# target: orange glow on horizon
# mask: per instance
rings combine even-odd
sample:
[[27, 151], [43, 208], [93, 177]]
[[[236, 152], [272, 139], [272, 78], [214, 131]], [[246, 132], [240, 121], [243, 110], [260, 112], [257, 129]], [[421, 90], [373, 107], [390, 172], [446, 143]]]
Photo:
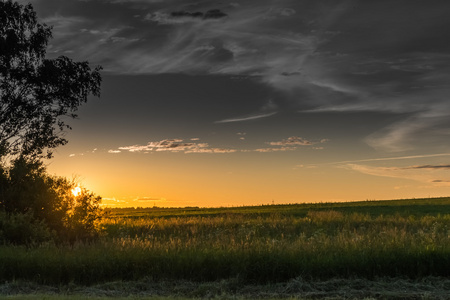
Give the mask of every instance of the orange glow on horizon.
[[[95, 154], [67, 158], [63, 156], [56, 157], [49, 172], [68, 177], [74, 174], [82, 174], [86, 180], [83, 184], [88, 190], [103, 198], [101, 206], [118, 207], [185, 207], [189, 206], [210, 207], [326, 202], [338, 202], [433, 197], [447, 196], [450, 184], [443, 182], [431, 182], [436, 177], [445, 178], [445, 170], [431, 170], [429, 175], [424, 170], [400, 168], [414, 164], [430, 164], [429, 160], [399, 163], [395, 161], [399, 168], [385, 168], [383, 164], [358, 169], [354, 167], [323, 164], [317, 159], [314, 165], [297, 166], [298, 162], [286, 160], [287, 155], [280, 156], [276, 154], [252, 155], [243, 152], [225, 156], [198, 155], [194, 156], [180, 155], [173, 153], [158, 153], [154, 155], [127, 155], [117, 156]], [[75, 186], [71, 192], [76, 198], [82, 192], [82, 188]]]

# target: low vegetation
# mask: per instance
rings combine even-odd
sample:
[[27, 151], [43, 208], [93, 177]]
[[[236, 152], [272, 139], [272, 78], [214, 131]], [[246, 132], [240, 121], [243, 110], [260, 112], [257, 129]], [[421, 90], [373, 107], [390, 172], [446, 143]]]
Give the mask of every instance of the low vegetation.
[[64, 284], [71, 283], [89, 285], [111, 281], [128, 281], [149, 278], [154, 281], [185, 280], [200, 282], [223, 280], [237, 277], [240, 282], [261, 284], [286, 281], [301, 277], [316, 280], [327, 280], [333, 278], [364, 278], [371, 279], [388, 276], [418, 279], [430, 276], [450, 276], [450, 198], [440, 198], [386, 202], [371, 202], [328, 204], [313, 204], [213, 209], [173, 209], [109, 210], [109, 217], [100, 221], [101, 235], [97, 241], [88, 243], [79, 241], [71, 245], [60, 245], [49, 242], [33, 247], [6, 244], [0, 247], [0, 280], [7, 281], [22, 279], [44, 284]]

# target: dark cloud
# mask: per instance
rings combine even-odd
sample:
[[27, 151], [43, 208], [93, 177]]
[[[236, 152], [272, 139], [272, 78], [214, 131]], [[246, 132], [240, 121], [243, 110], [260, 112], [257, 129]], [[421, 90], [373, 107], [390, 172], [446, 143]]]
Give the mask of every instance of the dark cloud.
[[222, 18], [227, 16], [228, 15], [224, 13], [218, 9], [212, 9], [214, 10], [209, 10], [205, 13], [203, 18], [206, 19], [215, 19]]
[[417, 166], [413, 166], [405, 168], [406, 169], [450, 169], [450, 165], [421, 165]]
[[198, 11], [194, 12], [186, 11], [185, 10], [175, 11], [168, 13], [163, 10], [159, 10], [155, 12], [149, 13], [143, 18], [148, 21], [152, 21], [164, 25], [170, 25], [183, 24], [195, 21], [202, 21], [220, 19], [228, 16], [227, 14], [218, 9], [212, 9], [205, 12]]
[[295, 71], [291, 72], [282, 72], [281, 75], [284, 76], [293, 76], [300, 75], [302, 74], [298, 71]]
[[188, 17], [204, 19], [217, 19], [222, 18], [227, 16], [227, 14], [223, 12], [218, 9], [213, 9], [205, 12], [205, 13], [201, 12], [197, 12], [179, 11], [175, 11], [170, 13], [171, 16], [176, 18], [183, 17]]
[[194, 12], [194, 13], [183, 11], [175, 11], [170, 13], [171, 16], [176, 18], [177, 17], [188, 17], [199, 18], [203, 18], [204, 16], [205, 15], [201, 12]]

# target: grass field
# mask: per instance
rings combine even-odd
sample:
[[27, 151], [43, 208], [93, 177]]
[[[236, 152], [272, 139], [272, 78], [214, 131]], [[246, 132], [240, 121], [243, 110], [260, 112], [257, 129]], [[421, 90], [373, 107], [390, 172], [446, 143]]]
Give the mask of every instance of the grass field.
[[[312, 292], [314, 284], [343, 280], [363, 287], [372, 282], [389, 282], [390, 277], [405, 282], [401, 286], [416, 285], [435, 277], [442, 286], [417, 290], [415, 295], [435, 295], [429, 299], [450, 299], [443, 296], [450, 293], [450, 224], [450, 198], [435, 198], [386, 201], [280, 205], [228, 208], [185, 208], [111, 209], [108, 216], [99, 224], [102, 234], [100, 240], [94, 243], [63, 246], [48, 244], [30, 248], [7, 245], [0, 246], [0, 280], [5, 283], [0, 289], [0, 295], [20, 293], [17, 282], [33, 283], [39, 286], [66, 287], [93, 287], [114, 282], [144, 290], [151, 284], [192, 284], [194, 288], [185, 293], [175, 293], [179, 296], [205, 297], [211, 289], [218, 295], [232, 294], [250, 286], [276, 291], [280, 286], [284, 297], [298, 293], [308, 295], [300, 286], [310, 285]], [[264, 292], [265, 297], [270, 297], [270, 292]], [[438, 297], [431, 291], [440, 291]], [[289, 285], [293, 292], [288, 294]]]

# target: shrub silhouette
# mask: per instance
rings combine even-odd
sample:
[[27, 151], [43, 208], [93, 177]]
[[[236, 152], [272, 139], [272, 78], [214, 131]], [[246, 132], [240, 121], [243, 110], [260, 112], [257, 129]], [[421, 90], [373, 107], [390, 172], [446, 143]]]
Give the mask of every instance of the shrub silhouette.
[[7, 242], [19, 244], [26, 244], [45, 241], [52, 238], [56, 241], [73, 243], [77, 240], [89, 241], [97, 237], [96, 221], [103, 215], [100, 206], [101, 198], [81, 187], [81, 193], [76, 196], [70, 191], [76, 186], [76, 182], [62, 177], [48, 175], [40, 161], [30, 161], [20, 157], [12, 163], [11, 168], [0, 167], [0, 205], [2, 212], [0, 216], [0, 228], [1, 238]]
[[21, 244], [28, 245], [32, 245], [39, 244], [43, 242], [51, 241], [53, 237], [51, 232], [45, 222], [36, 220], [31, 213], [24, 213], [8, 214], [0, 210], [0, 242], [21, 245]]

